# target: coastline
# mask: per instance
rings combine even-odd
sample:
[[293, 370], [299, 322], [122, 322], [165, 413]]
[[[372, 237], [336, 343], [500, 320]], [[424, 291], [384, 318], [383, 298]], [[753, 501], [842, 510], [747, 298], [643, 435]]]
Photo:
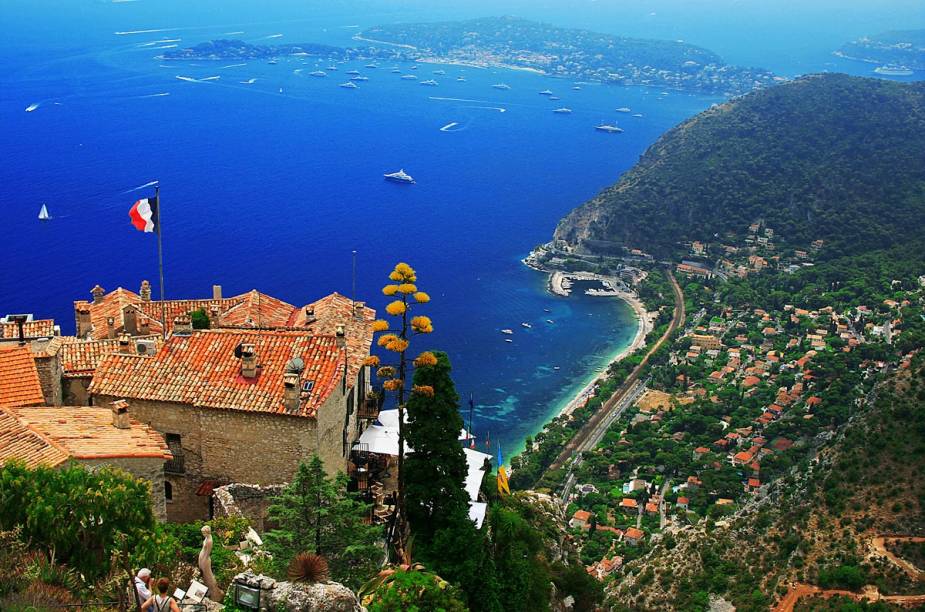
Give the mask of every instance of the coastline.
[[[645, 346], [647, 334], [652, 330], [651, 319], [642, 302], [634, 295], [622, 291], [612, 296], [624, 302], [633, 311], [637, 325], [635, 334], [629, 343], [616, 349], [605, 361], [586, 377], [581, 387], [569, 397], [557, 402], [544, 420], [528, 435], [533, 436], [547, 428], [550, 422], [560, 417], [569, 415], [582, 406], [592, 397], [595, 386], [611, 365], [618, 363]], [[509, 452], [509, 457], [513, 457], [522, 453], [526, 450], [525, 439], [516, 448]], [[547, 274], [551, 273], [523, 260], [523, 263], [529, 268]], [[546, 290], [554, 295], [558, 295], [548, 282]]]

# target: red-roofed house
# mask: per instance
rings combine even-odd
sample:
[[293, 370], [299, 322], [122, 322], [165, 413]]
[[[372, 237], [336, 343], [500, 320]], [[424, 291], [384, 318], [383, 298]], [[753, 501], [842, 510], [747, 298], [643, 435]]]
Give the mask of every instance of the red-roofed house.
[[632, 498], [623, 498], [620, 503], [620, 508], [625, 511], [630, 511], [634, 512], [638, 511], [638, 501]]
[[166, 508], [171, 491], [165, 489], [164, 467], [171, 454], [162, 436], [148, 426], [130, 419], [123, 402], [109, 408], [95, 407], [16, 407], [0, 408], [0, 464], [10, 461], [22, 461], [29, 467], [45, 466], [57, 467], [69, 461], [91, 468], [103, 465], [114, 466], [150, 483], [155, 514], [162, 519], [166, 517]]
[[37, 406], [45, 404], [45, 400], [35, 363], [30, 348], [24, 345], [12, 344], [0, 344], [0, 406]]
[[96, 369], [89, 391], [95, 405], [122, 399], [129, 400], [133, 416], [164, 434], [175, 458], [167, 465], [167, 477], [177, 502], [168, 507], [169, 519], [187, 521], [208, 517], [210, 494], [215, 485], [237, 482], [265, 485], [288, 482], [300, 462], [318, 453], [329, 473], [347, 470], [349, 452], [361, 429], [355, 408], [366, 400], [366, 367], [349, 368], [350, 357], [344, 336], [312, 335], [308, 330], [197, 330], [188, 335], [171, 335], [153, 356], [115, 353], [103, 357]]
[[569, 522], [569, 527], [574, 528], [579, 528], [583, 530], [589, 530], [591, 513], [584, 510], [576, 510]]
[[678, 497], [677, 500], [676, 505], [680, 508], [687, 509], [689, 505], [689, 498], [685, 497], [681, 496], [683, 497]]
[[631, 546], [635, 546], [645, 538], [644, 532], [634, 527], [630, 527], [625, 531], [624, 536], [625, 541]]
[[753, 387], [761, 382], [760, 378], [753, 375], [748, 376], [744, 378], [742, 385], [746, 388]]
[[739, 452], [734, 455], [732, 461], [733, 465], [740, 466], [744, 465], [748, 463], [753, 460], [753, 455], [749, 452]]

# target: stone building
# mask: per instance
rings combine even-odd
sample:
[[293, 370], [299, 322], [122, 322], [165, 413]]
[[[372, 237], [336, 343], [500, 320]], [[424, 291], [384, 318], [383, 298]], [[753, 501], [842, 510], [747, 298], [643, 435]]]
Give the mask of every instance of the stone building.
[[163, 437], [152, 428], [130, 419], [124, 402], [107, 408], [93, 407], [0, 407], [0, 463], [16, 460], [24, 462], [29, 467], [44, 466], [57, 467], [71, 461], [89, 468], [105, 465], [116, 467], [149, 482], [155, 514], [160, 519], [166, 518], [164, 466], [171, 456]]
[[[305, 329], [271, 330], [218, 329], [173, 333], [153, 356], [115, 353], [104, 358], [96, 369], [89, 390], [94, 405], [121, 399], [128, 399], [134, 416], [163, 433], [175, 458], [167, 465], [167, 515], [170, 520], [185, 521], [211, 517], [214, 509], [212, 495], [214, 488], [231, 482], [245, 482], [263, 486], [288, 482], [301, 462], [317, 452], [329, 472], [346, 471], [349, 451], [360, 430], [355, 407], [366, 399], [368, 368], [362, 364], [372, 342], [371, 321], [374, 313], [347, 300], [333, 299], [321, 309], [331, 318], [323, 322], [306, 310]], [[338, 320], [334, 335], [315, 332]]]
[[0, 343], [0, 406], [39, 406], [45, 403], [43, 391], [36, 366], [29, 347], [18, 343]]

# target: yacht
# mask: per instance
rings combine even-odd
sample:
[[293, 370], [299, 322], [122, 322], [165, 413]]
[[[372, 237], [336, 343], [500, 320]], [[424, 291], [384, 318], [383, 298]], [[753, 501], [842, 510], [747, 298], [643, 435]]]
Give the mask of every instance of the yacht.
[[578, 91], [581, 90], [581, 86], [576, 85], [572, 87], [572, 90]]
[[417, 80], [417, 76], [415, 75], [407, 74], [401, 76], [401, 79], [406, 80]]
[[561, 107], [563, 108], [558, 108], [553, 110], [554, 113], [561, 114], [571, 114], [572, 110], [571, 109], [566, 107]]
[[355, 75], [350, 78], [351, 81], [368, 81], [369, 77], [364, 76], [360, 75]]
[[411, 67], [410, 65], [410, 70], [416, 70], [418, 69], [418, 65], [412, 65]]
[[549, 100], [557, 101], [560, 100], [560, 97], [556, 96], [549, 96]]
[[310, 73], [309, 72], [310, 76], [317, 77], [326, 77], [327, 73], [326, 72], [321, 70], [317, 70]]
[[275, 65], [279, 63], [278, 60], [274, 59], [272, 59], [268, 61], [268, 64], [273, 65]]
[[464, 82], [466, 80], [465, 77], [461, 76], [458, 76], [456, 80], [460, 82]]
[[388, 173], [384, 174], [384, 178], [389, 181], [402, 183], [409, 184], [414, 184], [416, 181], [408, 174], [401, 168], [398, 172]]
[[520, 324], [522, 325], [521, 326], [527, 329], [533, 328], [532, 327], [532, 325], [530, 323], [524, 322]]
[[378, 67], [378, 65], [374, 63], [369, 63], [371, 64], [367, 64], [365, 67], [369, 69], [377, 69]]
[[545, 321], [549, 324], [554, 324], [554, 321], [550, 319], [548, 319]]
[[644, 116], [644, 115], [640, 113], [636, 113], [631, 116], [638, 118], [643, 118]]
[[503, 90], [508, 90], [512, 88], [508, 85], [504, 83], [498, 83], [491, 86], [494, 87], [492, 88]]
[[354, 82], [350, 81], [342, 83], [339, 86], [343, 88], [352, 89], [357, 89], [358, 87]]
[[539, 91], [539, 95], [541, 95], [552, 96], [553, 92], [550, 90], [547, 89], [540, 92]]
[[508, 335], [512, 335], [514, 330], [507, 328], [500, 330], [502, 334]]
[[48, 211], [46, 204], [43, 203], [40, 210], [38, 215], [38, 219], [42, 221], [46, 221], [51, 218]]
[[596, 130], [608, 133], [622, 133], [624, 130], [618, 126], [609, 124], [602, 123], [594, 127]]
[[393, 68], [391, 71], [391, 73], [396, 74], [400, 74], [401, 72], [402, 71], [398, 68]]
[[359, 75], [361, 74], [360, 71], [353, 69], [348, 71], [347, 70], [346, 74], [355, 75]]
[[886, 65], [874, 68], [874, 72], [881, 75], [890, 76], [909, 76], [915, 73], [914, 71], [903, 65], [891, 64]]
[[335, 65], [331, 65], [326, 68], [327, 71], [337, 71], [338, 69]]
[[626, 113], [630, 113], [631, 111], [631, 109], [627, 107], [621, 107], [616, 109], [616, 112]]
[[506, 341], [504, 342], [511, 343], [514, 341], [512, 339], [508, 338], [504, 340]]
[[437, 81], [430, 79], [432, 80], [428, 80], [422, 81], [421, 80], [420, 85], [431, 86], [437, 86], [438, 82]]
[[434, 76], [435, 75], [445, 75], [446, 71], [441, 69], [433, 71]]

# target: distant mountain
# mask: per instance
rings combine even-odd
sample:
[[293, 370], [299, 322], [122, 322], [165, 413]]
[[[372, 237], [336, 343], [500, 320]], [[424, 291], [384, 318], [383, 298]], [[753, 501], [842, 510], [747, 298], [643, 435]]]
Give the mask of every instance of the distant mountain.
[[504, 66], [536, 70], [548, 75], [632, 85], [645, 85], [735, 95], [774, 84], [776, 80], [769, 71], [728, 65], [715, 53], [707, 49], [679, 41], [630, 38], [578, 29], [564, 28], [514, 17], [491, 17], [464, 21], [381, 25], [367, 29], [360, 34], [361, 39], [392, 44], [413, 49], [426, 58], [485, 66]]
[[834, 54], [850, 59], [885, 65], [890, 64], [897, 64], [914, 70], [925, 71], [925, 28], [916, 30], [902, 30], [885, 32], [874, 36], [866, 37], [847, 43], [837, 50]]
[[828, 256], [859, 253], [925, 239], [925, 81], [907, 84], [835, 74], [807, 76], [786, 84], [753, 93], [702, 112], [665, 133], [618, 182], [562, 219], [554, 236], [583, 252], [618, 253], [624, 248], [639, 248], [662, 256], [676, 252], [683, 241], [718, 242], [732, 235], [742, 237], [752, 222], [762, 218], [780, 243], [804, 246], [817, 239], [826, 240]]

